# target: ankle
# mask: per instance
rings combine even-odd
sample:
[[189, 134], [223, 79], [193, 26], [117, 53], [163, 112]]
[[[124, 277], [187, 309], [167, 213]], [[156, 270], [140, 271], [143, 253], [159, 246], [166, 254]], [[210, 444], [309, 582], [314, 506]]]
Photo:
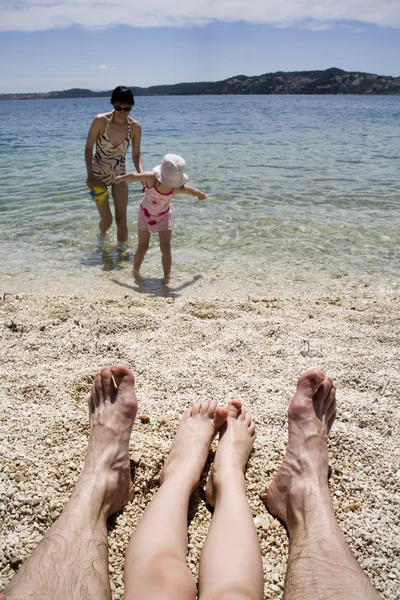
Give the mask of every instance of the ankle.
[[317, 482], [304, 480], [292, 484], [288, 493], [287, 502], [287, 525], [290, 532], [320, 525], [324, 528], [326, 525], [326, 520], [331, 518], [334, 514], [331, 496], [327, 484], [322, 486]]

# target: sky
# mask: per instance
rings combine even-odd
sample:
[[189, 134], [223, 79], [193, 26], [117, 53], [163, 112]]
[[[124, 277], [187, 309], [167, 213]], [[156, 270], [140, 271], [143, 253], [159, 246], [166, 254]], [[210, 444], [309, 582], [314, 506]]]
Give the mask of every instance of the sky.
[[200, 81], [219, 81], [239, 74], [256, 75], [272, 72], [322, 69], [336, 67], [349, 71], [359, 71], [400, 77], [400, 0], [230, 0], [82, 0], [0, 0], [0, 93], [44, 92], [74, 88], [109, 90], [119, 85], [147, 87], [153, 85]]

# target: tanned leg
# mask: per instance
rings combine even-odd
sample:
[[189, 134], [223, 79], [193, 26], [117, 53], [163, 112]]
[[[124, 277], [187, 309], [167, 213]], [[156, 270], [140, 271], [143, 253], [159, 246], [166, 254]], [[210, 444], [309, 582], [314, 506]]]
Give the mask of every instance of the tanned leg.
[[138, 229], [138, 245], [134, 256], [133, 275], [136, 277], [140, 277], [140, 269], [146, 253], [148, 251], [151, 234], [147, 231], [142, 230]]

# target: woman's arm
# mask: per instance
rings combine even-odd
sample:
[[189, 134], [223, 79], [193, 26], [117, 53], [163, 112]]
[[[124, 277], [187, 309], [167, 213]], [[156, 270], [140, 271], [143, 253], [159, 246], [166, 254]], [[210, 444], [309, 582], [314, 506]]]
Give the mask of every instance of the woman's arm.
[[197, 197], [199, 199], [197, 200], [202, 200], [207, 199], [207, 195], [195, 188], [188, 186], [186, 184], [180, 188], [175, 190], [175, 195], [178, 194], [184, 194], [189, 195], [193, 197]]
[[90, 189], [94, 186], [93, 178], [93, 169], [92, 165], [93, 157], [93, 148], [98, 137], [105, 126], [104, 117], [97, 116], [93, 121], [88, 133], [87, 139], [85, 147], [85, 160], [87, 171], [87, 184]]
[[133, 121], [130, 126], [131, 128], [132, 153], [132, 159], [136, 169], [138, 173], [143, 173], [142, 159], [140, 153], [141, 136], [142, 130], [140, 125], [137, 121]]
[[150, 172], [145, 172], [139, 173], [129, 172], [124, 175], [116, 176], [114, 182], [116, 184], [123, 182], [142, 182], [147, 184], [151, 187], [154, 183], [155, 178], [154, 173]]

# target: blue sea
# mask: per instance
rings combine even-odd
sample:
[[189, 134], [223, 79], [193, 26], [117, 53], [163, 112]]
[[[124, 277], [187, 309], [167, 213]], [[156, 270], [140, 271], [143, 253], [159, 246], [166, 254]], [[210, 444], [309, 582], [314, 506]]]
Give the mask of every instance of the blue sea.
[[[87, 132], [94, 116], [111, 108], [107, 98], [0, 102], [0, 293], [35, 293], [189, 295], [200, 297], [293, 296], [337, 294], [352, 289], [374, 289], [391, 293], [398, 286], [400, 267], [399, 235], [400, 215], [400, 96], [192, 96], [188, 97], [138, 97], [132, 115], [143, 125], [142, 154], [144, 170], [151, 170], [167, 152], [181, 154], [187, 162], [188, 183], [206, 192], [209, 198], [204, 203], [183, 195], [173, 201], [173, 277], [170, 290], [165, 291], [161, 283], [162, 272], [157, 236], [153, 236], [151, 248], [142, 267], [144, 281], [140, 287], [131, 278], [131, 263], [136, 241], [136, 211], [141, 198], [140, 185], [131, 184], [128, 213], [130, 256], [120, 257], [115, 250], [115, 225], [111, 230], [110, 242], [103, 248], [97, 246], [98, 216], [85, 184], [84, 148]], [[134, 170], [128, 153], [127, 169]]]

